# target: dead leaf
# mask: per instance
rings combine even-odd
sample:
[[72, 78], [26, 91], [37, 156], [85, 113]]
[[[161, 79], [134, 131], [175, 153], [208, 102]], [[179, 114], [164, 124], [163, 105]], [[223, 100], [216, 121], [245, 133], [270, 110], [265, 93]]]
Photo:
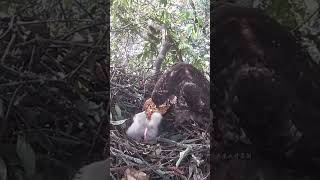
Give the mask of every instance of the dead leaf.
[[145, 173], [141, 171], [139, 171], [135, 169], [131, 168], [127, 168], [124, 173], [124, 177], [121, 178], [121, 180], [149, 180], [149, 175], [148, 175]]

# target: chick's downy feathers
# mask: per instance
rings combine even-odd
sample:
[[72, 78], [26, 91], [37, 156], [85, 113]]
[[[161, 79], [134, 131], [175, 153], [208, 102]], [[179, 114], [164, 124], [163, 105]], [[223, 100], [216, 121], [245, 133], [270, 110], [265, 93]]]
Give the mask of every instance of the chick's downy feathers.
[[132, 125], [128, 128], [127, 133], [128, 136], [134, 139], [139, 140], [143, 139], [146, 140], [151, 140], [157, 137], [158, 133], [158, 129], [162, 119], [162, 115], [158, 112], [154, 112], [151, 116], [151, 120], [147, 120], [147, 117], [145, 111], [139, 113], [134, 116]]

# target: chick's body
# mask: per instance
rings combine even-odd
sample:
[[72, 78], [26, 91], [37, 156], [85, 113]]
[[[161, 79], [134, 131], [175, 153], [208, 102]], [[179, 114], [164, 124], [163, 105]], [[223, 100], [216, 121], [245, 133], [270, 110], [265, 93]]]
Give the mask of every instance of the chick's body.
[[151, 115], [151, 119], [149, 120], [147, 119], [147, 115], [145, 111], [139, 113], [134, 116], [132, 125], [128, 128], [127, 133], [128, 136], [134, 139], [139, 140], [143, 139], [146, 140], [151, 140], [157, 137], [158, 133], [159, 126], [161, 122], [162, 118], [162, 117], [161, 113], [157, 112], [155, 112]]

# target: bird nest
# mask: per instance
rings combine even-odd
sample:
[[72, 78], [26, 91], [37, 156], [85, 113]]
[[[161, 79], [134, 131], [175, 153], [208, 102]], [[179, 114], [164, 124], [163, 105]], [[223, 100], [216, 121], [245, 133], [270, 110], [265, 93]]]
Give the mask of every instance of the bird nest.
[[[48, 19], [32, 18], [27, 14], [0, 18], [0, 50], [1, 54], [0, 69], [0, 140], [1, 152], [0, 159], [4, 158], [4, 167], [8, 169], [9, 179], [16, 179], [23, 176], [18, 171], [33, 175], [31, 179], [38, 177], [46, 179], [67, 179], [76, 169], [89, 162], [102, 159], [103, 148], [106, 140], [103, 126], [107, 124], [106, 111], [105, 103], [109, 97], [107, 78], [108, 67], [104, 63], [107, 58], [107, 37], [108, 31], [104, 27], [105, 21], [96, 20], [82, 22], [82, 19], [56, 19], [52, 18]], [[87, 31], [93, 37], [92, 42], [81, 40], [80, 36]], [[65, 22], [70, 22], [68, 28], [64, 28]], [[26, 9], [30, 10], [31, 5], [25, 5]]]
[[129, 72], [125, 71], [126, 67], [111, 67], [111, 98], [110, 141], [111, 177], [114, 179], [130, 179], [129, 176], [135, 179], [209, 179], [210, 172], [209, 159], [210, 142], [209, 127], [205, 123], [201, 124], [191, 120], [183, 124], [174, 122], [174, 111], [168, 111], [164, 116], [160, 130], [160, 136], [155, 140], [147, 142], [142, 142], [131, 139], [126, 135], [127, 128], [131, 125], [133, 116], [142, 111], [145, 100], [149, 98], [152, 90], [146, 82], [153, 77], [148, 77], [142, 72], [134, 76]]

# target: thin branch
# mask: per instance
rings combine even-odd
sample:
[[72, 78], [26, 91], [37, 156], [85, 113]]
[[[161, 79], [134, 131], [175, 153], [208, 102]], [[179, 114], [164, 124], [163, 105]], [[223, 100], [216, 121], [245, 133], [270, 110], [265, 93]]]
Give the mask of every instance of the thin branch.
[[62, 80], [52, 79], [36, 79], [32, 80], [18, 81], [6, 83], [0, 84], [0, 87], [7, 87], [20, 85], [27, 84], [34, 84], [43, 83], [58, 82], [63, 82]]
[[312, 17], [314, 17], [317, 13], [317, 11], [318, 13], [320, 9], [320, 5], [317, 10], [310, 15], [303, 23], [299, 25], [290, 32], [294, 32], [303, 27], [306, 23], [310, 21]]
[[4, 64], [5, 59], [8, 54], [11, 47], [16, 37], [16, 35], [17, 34], [13, 33], [10, 41], [6, 48], [4, 53], [2, 57], [0, 62], [2, 63], [0, 64]]
[[[67, 75], [67, 78], [70, 79], [71, 79], [76, 72], [88, 61], [89, 57], [91, 57], [92, 54], [94, 50], [92, 48], [89, 53], [83, 60], [72, 72]], [[104, 33], [98, 42], [95, 44], [98, 45], [102, 42], [109, 31], [107, 30], [106, 29]]]
[[14, 22], [15, 16], [12, 16], [10, 21], [8, 29], [4, 32], [0, 38], [0, 40], [6, 36], [10, 31], [11, 30], [12, 30]]
[[[58, 23], [62, 22], [60, 23], [71, 22], [92, 22], [92, 20], [90, 19], [51, 19], [47, 20], [41, 20], [25, 21], [17, 21], [16, 24], [19, 25], [26, 25], [39, 24], [54, 23]], [[108, 22], [103, 22], [106, 23]]]
[[161, 67], [161, 65], [165, 58], [168, 51], [169, 51], [171, 44], [170, 46], [169, 38], [170, 40], [167, 30], [164, 25], [162, 27], [161, 25], [162, 40], [162, 44], [160, 48], [159, 53], [157, 57], [154, 61], [155, 74], [159, 74]]
[[18, 92], [22, 87], [22, 85], [20, 85], [14, 92], [11, 98], [6, 112], [4, 117], [0, 131], [0, 138], [1, 140], [2, 136], [4, 133], [7, 127], [8, 123], [8, 118], [10, 114], [12, 107], [16, 98]]

